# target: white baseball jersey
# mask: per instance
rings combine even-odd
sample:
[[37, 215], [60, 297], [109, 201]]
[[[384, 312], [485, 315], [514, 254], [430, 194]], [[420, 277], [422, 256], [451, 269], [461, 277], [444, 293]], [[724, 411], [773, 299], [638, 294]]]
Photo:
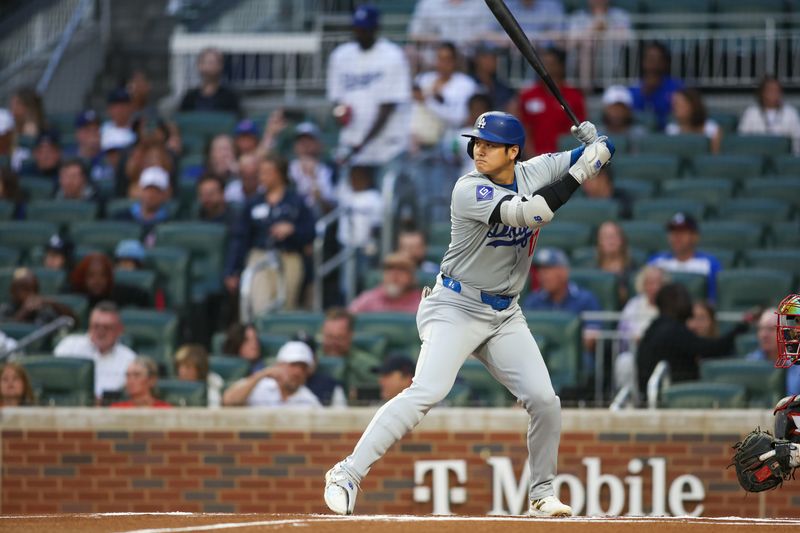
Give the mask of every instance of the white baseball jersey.
[[489, 224], [490, 216], [504, 197], [510, 195], [529, 195], [567, 174], [570, 162], [570, 152], [564, 152], [538, 156], [515, 166], [515, 183], [517, 190], [496, 184], [486, 176], [474, 170], [458, 179], [453, 192], [451, 207], [451, 242], [443, 258], [441, 270], [444, 275], [490, 294], [517, 296], [522, 290], [529, 272], [534, 248], [540, 229], [510, 227], [502, 223]]
[[463, 125], [468, 115], [468, 108], [467, 103], [469, 99], [477, 90], [478, 86], [472, 78], [461, 72], [455, 72], [443, 86], [441, 90], [442, 101], [437, 100], [431, 93], [434, 84], [440, 75], [436, 72], [430, 71], [417, 76], [415, 83], [425, 95], [424, 105], [438, 117], [450, 128], [458, 128]]
[[411, 81], [408, 63], [402, 49], [384, 38], [379, 38], [370, 49], [364, 50], [355, 42], [348, 42], [337, 47], [331, 55], [328, 66], [327, 97], [329, 101], [344, 104], [351, 108], [352, 115], [349, 123], [341, 129], [339, 143], [343, 147], [352, 147], [361, 144], [376, 119], [380, 105], [386, 103], [398, 104], [387, 123], [377, 136], [352, 159], [352, 164], [377, 165], [387, 162], [405, 150], [409, 142], [410, 122]]

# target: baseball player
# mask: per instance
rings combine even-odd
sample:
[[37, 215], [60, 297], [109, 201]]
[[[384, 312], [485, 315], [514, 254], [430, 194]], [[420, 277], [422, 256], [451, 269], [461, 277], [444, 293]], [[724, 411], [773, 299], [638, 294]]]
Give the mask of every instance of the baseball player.
[[613, 157], [614, 145], [605, 137], [598, 138], [595, 126], [586, 121], [571, 131], [584, 145], [572, 151], [545, 155], [521, 162], [521, 150], [525, 143], [525, 132], [519, 120], [510, 114], [494, 111], [480, 115], [469, 133], [468, 153], [475, 160], [475, 170], [459, 178], [453, 190], [451, 208], [451, 242], [443, 260], [436, 284], [420, 304], [416, 318], [422, 346], [411, 386], [380, 408], [350, 455], [327, 472], [324, 499], [334, 513], [352, 514], [359, 484], [371, 467], [395, 442], [417, 425], [428, 410], [448, 394], [465, 359], [474, 352], [494, 377], [512, 392], [529, 413], [528, 443], [531, 478], [529, 514], [537, 516], [570, 516], [573, 511], [554, 495], [552, 483], [556, 470], [561, 425], [560, 402], [553, 389], [545, 363], [517, 302], [526, 280], [539, 231], [585, 180], [592, 177]]

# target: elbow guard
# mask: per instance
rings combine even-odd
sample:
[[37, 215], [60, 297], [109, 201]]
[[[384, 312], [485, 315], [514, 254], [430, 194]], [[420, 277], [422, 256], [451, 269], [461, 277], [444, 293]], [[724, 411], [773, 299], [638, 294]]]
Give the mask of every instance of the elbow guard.
[[509, 226], [518, 227], [526, 227], [534, 229], [550, 222], [555, 214], [543, 197], [539, 195], [533, 195], [531, 196], [513, 196], [510, 200], [503, 202], [500, 206], [500, 218], [503, 223]]

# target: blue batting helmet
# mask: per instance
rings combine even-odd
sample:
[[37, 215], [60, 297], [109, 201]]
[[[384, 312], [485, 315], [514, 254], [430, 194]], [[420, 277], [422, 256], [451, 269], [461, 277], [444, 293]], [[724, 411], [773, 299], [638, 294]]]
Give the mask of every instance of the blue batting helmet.
[[507, 145], [518, 145], [521, 153], [525, 144], [525, 131], [520, 121], [512, 115], [504, 112], [494, 111], [484, 113], [478, 117], [471, 132], [462, 136], [471, 138], [467, 149], [469, 157], [473, 158], [474, 139], [480, 139], [495, 143]]

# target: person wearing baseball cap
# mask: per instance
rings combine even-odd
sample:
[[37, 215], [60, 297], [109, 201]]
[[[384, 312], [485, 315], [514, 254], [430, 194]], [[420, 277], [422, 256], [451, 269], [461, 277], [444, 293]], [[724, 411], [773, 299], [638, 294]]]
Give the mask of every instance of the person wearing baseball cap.
[[257, 372], [246, 378], [239, 380], [228, 388], [223, 395], [223, 406], [251, 406], [268, 407], [291, 406], [322, 407], [320, 401], [305, 385], [308, 376], [315, 366], [314, 355], [309, 345], [301, 341], [289, 341], [279, 349], [275, 364]]
[[74, 121], [76, 146], [70, 152], [70, 156], [79, 158], [92, 167], [97, 165], [102, 153], [101, 146], [101, 121], [97, 112], [92, 109], [87, 109], [77, 114]]
[[237, 154], [241, 155], [255, 152], [258, 148], [260, 139], [260, 134], [258, 126], [253, 120], [247, 118], [238, 122], [234, 130], [234, 142]]
[[385, 402], [395, 397], [411, 385], [415, 370], [416, 364], [409, 357], [402, 355], [393, 355], [384, 360], [382, 364], [372, 368], [372, 372], [379, 375], [378, 379], [380, 386], [380, 394], [381, 400]]
[[67, 240], [58, 234], [54, 234], [49, 238], [45, 248], [45, 254], [42, 261], [42, 266], [47, 269], [54, 270], [69, 271], [71, 264], [71, 258], [72, 246]]
[[379, 286], [364, 292], [351, 303], [348, 309], [351, 313], [384, 312], [403, 312], [416, 313], [421, 299], [421, 289], [416, 285], [415, 266], [413, 260], [404, 254], [400, 253], [391, 253], [386, 256], [383, 262], [383, 280]]
[[140, 190], [140, 199], [131, 205], [129, 209], [120, 212], [114, 218], [118, 220], [134, 221], [140, 224], [142, 228], [142, 235], [141, 239], [148, 247], [154, 245], [154, 230], [157, 225], [170, 219], [170, 215], [166, 205], [169, 195], [170, 187], [169, 176], [166, 170], [160, 167], [153, 166], [145, 168], [141, 173], [138, 182]]
[[311, 121], [305, 121], [297, 125], [294, 132], [293, 157], [289, 163], [289, 175], [297, 191], [304, 199], [307, 205], [317, 216], [321, 216], [330, 211], [336, 205], [336, 196], [333, 184], [333, 178], [334, 172], [332, 166], [323, 160], [324, 148], [319, 127]]
[[101, 137], [105, 135], [113, 134], [119, 139], [119, 143], [124, 149], [136, 142], [136, 136], [132, 128], [133, 116], [133, 108], [130, 95], [125, 87], [118, 87], [109, 92], [107, 96], [106, 114], [110, 118], [101, 125]]
[[138, 270], [142, 268], [146, 257], [146, 252], [140, 241], [133, 239], [125, 239], [118, 242], [114, 253], [115, 269], [124, 270]]
[[41, 131], [36, 138], [32, 152], [33, 160], [28, 162], [21, 167], [20, 174], [24, 176], [32, 176], [53, 178], [55, 184], [57, 178], [62, 156], [62, 149], [59, 132], [53, 129]]
[[716, 277], [721, 268], [721, 264], [715, 256], [698, 250], [698, 246], [700, 239], [700, 229], [697, 221], [691, 214], [683, 212], [676, 212], [668, 221], [666, 225], [668, 243], [671, 250], [656, 254], [649, 259], [648, 264], [655, 265], [667, 272], [690, 273], [699, 274], [705, 276], [707, 281], [707, 294], [709, 301], [714, 302], [716, 298]]

